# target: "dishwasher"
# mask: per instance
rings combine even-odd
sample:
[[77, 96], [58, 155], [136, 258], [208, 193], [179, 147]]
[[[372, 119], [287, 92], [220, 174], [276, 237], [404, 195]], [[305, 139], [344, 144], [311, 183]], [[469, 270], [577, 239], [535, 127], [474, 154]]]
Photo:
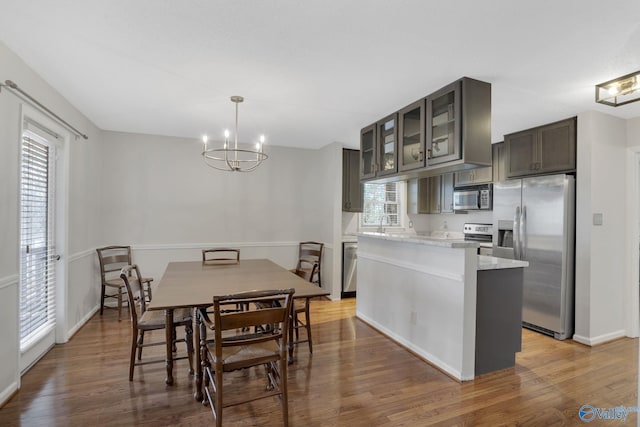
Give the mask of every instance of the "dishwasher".
[[342, 287], [341, 298], [356, 297], [357, 279], [357, 242], [343, 242], [342, 247], [343, 251], [342, 266]]

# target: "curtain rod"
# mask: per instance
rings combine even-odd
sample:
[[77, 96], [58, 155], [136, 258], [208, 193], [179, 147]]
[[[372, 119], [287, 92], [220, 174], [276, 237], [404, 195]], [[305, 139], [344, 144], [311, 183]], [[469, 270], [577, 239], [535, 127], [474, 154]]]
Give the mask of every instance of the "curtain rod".
[[38, 101], [34, 98], [21, 89], [19, 88], [17, 84], [10, 80], [6, 80], [4, 84], [0, 83], [0, 91], [2, 87], [6, 87], [14, 91], [18, 92], [30, 102], [48, 114], [66, 127], [70, 130], [73, 131], [76, 137], [81, 137], [87, 140], [88, 136], [79, 131], [74, 127]]

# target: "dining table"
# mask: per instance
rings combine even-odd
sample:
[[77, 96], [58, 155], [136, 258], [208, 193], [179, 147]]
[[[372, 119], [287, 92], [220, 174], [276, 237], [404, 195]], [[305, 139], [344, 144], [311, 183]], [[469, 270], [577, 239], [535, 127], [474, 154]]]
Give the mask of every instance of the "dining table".
[[[195, 371], [195, 386], [194, 399], [202, 401], [202, 384], [203, 374], [200, 350], [201, 343], [199, 310], [213, 305], [213, 296], [224, 296], [249, 291], [287, 289], [291, 288], [295, 290], [294, 299], [306, 299], [308, 304], [310, 298], [325, 296], [330, 293], [316, 285], [311, 283], [268, 259], [248, 259], [230, 263], [205, 262], [197, 261], [168, 263], [166, 270], [153, 294], [153, 298], [147, 306], [147, 310], [164, 310], [166, 331], [166, 384], [173, 385], [173, 314], [175, 309], [188, 308], [193, 311], [194, 325]], [[292, 356], [291, 342], [288, 353]]]

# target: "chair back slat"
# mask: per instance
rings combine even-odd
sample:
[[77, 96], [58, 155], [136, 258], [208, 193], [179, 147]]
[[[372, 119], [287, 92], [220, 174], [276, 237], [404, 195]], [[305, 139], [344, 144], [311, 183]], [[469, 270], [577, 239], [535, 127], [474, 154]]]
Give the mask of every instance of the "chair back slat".
[[202, 263], [221, 264], [234, 264], [239, 263], [240, 259], [240, 250], [231, 248], [212, 248], [208, 249], [202, 249]]
[[134, 264], [126, 266], [121, 269], [120, 277], [123, 281], [125, 285], [130, 303], [130, 308], [131, 318], [134, 323], [137, 324], [138, 315], [136, 307], [138, 304], [140, 307], [140, 316], [146, 311], [146, 300], [141, 283], [141, 275], [138, 266]]

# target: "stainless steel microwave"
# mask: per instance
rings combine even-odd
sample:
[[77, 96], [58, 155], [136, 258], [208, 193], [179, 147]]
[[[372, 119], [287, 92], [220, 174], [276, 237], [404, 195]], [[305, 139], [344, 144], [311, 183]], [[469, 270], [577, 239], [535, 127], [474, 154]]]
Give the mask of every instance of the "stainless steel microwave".
[[474, 187], [467, 187], [458, 189], [454, 189], [454, 210], [492, 210], [492, 184], [485, 185]]

